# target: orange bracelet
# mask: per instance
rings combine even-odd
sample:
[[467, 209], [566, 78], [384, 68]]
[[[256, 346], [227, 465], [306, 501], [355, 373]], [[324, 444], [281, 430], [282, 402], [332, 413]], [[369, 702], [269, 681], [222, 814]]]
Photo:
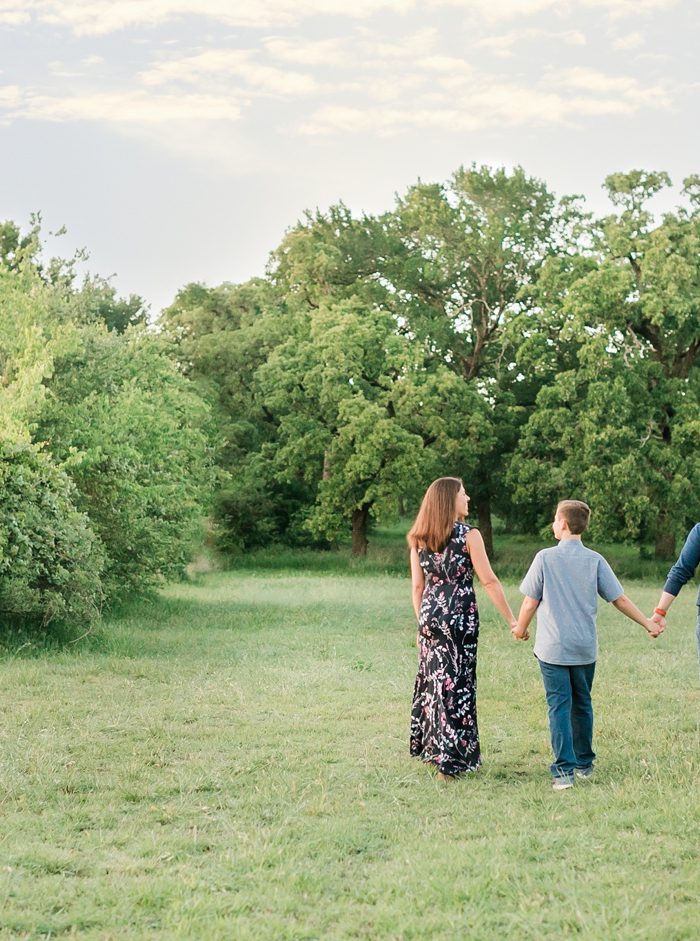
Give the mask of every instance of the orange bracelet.
[[664, 617], [667, 615], [667, 611], [658, 607], [654, 609], [654, 613]]

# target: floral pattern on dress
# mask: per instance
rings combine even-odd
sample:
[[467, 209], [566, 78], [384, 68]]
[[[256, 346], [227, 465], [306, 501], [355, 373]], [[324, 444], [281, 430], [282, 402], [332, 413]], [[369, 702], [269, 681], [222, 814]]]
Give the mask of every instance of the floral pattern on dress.
[[477, 769], [481, 762], [476, 709], [476, 670], [479, 617], [473, 583], [473, 566], [466, 547], [466, 538], [471, 526], [456, 521], [450, 540], [441, 552], [419, 551], [419, 562], [426, 578], [419, 614], [420, 654], [418, 672], [415, 683], [411, 718], [410, 753], [426, 762], [434, 763], [440, 772], [452, 775]]

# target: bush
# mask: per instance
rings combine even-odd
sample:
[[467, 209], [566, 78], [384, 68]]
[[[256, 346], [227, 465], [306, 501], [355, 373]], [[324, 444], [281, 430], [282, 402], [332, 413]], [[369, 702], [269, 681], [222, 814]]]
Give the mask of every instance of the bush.
[[68, 476], [52, 463], [48, 456], [29, 444], [2, 442], [0, 446], [0, 616], [7, 625], [44, 625], [52, 621], [91, 621], [98, 615], [103, 597], [100, 575], [103, 563], [99, 544], [90, 526], [87, 516], [76, 509], [74, 488]]
[[188, 380], [179, 373], [159, 339], [146, 331], [131, 329], [124, 336], [100, 326], [81, 327], [54, 357], [53, 376], [46, 382], [47, 394], [36, 433], [75, 482], [77, 506], [87, 514], [104, 549], [105, 563], [103, 580], [108, 603], [126, 593], [147, 591], [168, 579], [180, 577], [191, 558], [194, 544], [200, 541], [214, 480], [208, 436], [209, 411]]

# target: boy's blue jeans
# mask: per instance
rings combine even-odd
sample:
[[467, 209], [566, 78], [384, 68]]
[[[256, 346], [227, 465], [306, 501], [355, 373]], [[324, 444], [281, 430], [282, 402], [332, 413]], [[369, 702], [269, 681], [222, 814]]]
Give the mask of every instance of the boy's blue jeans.
[[590, 769], [596, 756], [592, 748], [593, 718], [591, 691], [595, 670], [595, 662], [589, 664], [572, 666], [550, 664], [538, 660], [543, 679], [548, 706], [551, 741], [554, 757], [550, 770], [554, 777], [572, 778], [575, 769]]

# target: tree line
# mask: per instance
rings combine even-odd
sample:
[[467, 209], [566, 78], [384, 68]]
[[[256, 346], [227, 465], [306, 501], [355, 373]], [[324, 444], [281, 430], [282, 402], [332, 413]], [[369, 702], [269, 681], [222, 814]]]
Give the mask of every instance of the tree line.
[[700, 510], [700, 466], [695, 453], [699, 425], [700, 271], [700, 176], [685, 180], [681, 206], [656, 221], [648, 206], [655, 195], [672, 184], [666, 173], [636, 172], [610, 175], [605, 182], [613, 212], [595, 219], [580, 197], [555, 198], [544, 183], [523, 172], [474, 166], [458, 170], [446, 184], [414, 184], [384, 215], [354, 215], [342, 204], [306, 216], [272, 253], [267, 276], [242, 285], [186, 286], [162, 316], [162, 327], [179, 349], [184, 369], [213, 407], [225, 443], [217, 459], [231, 476], [216, 498], [223, 545], [241, 549], [273, 541], [332, 543], [351, 533], [353, 553], [364, 554], [371, 522], [414, 507], [430, 478], [455, 473], [465, 478], [487, 546], [492, 553], [492, 517], [496, 513], [512, 531], [533, 531], [545, 526], [558, 499], [574, 494], [594, 506], [592, 536], [654, 543], [657, 556], [672, 555], [676, 540]]
[[680, 205], [657, 220], [648, 203], [671, 182], [666, 174], [637, 171], [607, 177], [612, 213], [596, 219], [580, 197], [558, 198], [523, 169], [461, 168], [445, 184], [416, 183], [382, 215], [354, 214], [343, 204], [306, 214], [272, 253], [266, 275], [238, 285], [186, 285], [153, 325], [139, 297], [119, 298], [107, 281], [76, 277], [76, 259], [43, 260], [38, 219], [25, 235], [13, 221], [0, 225], [0, 502], [0, 616], [10, 620], [86, 617], [129, 592], [144, 591], [182, 572], [205, 523], [223, 551], [236, 552], [271, 543], [329, 546], [350, 536], [354, 555], [365, 553], [372, 522], [412, 511], [430, 479], [449, 473], [464, 477], [489, 551], [494, 514], [513, 532], [544, 527], [558, 498], [575, 495], [593, 505], [592, 536], [654, 543], [657, 556], [671, 555], [680, 534], [700, 516], [700, 470], [695, 447], [700, 428], [698, 350], [700, 346], [700, 176], [685, 180]]
[[77, 258], [42, 260], [39, 219], [25, 235], [12, 221], [0, 225], [0, 625], [41, 625], [53, 620], [82, 623], [96, 619], [103, 608], [133, 593], [143, 592], [181, 574], [201, 533], [202, 516], [216, 482], [209, 408], [182, 373], [164, 340], [146, 325], [146, 312], [139, 297], [119, 298], [108, 283], [98, 278], [77, 279]]

